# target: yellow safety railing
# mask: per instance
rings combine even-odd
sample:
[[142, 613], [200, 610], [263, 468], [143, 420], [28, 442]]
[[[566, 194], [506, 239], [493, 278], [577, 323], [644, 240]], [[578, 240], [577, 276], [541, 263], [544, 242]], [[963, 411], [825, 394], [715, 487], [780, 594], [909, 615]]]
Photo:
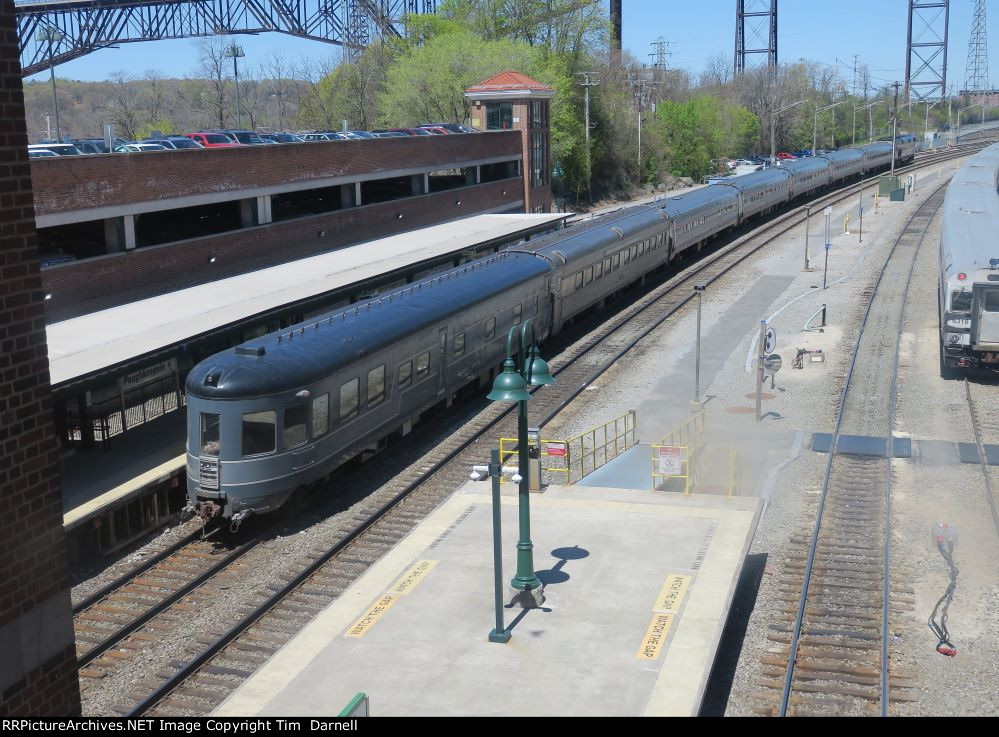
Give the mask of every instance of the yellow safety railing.
[[[568, 440], [548, 440], [541, 437], [538, 458], [543, 482], [549, 482], [555, 476], [558, 482], [568, 485], [575, 483], [615, 458], [637, 443], [637, 414], [633, 409], [624, 414]], [[514, 465], [518, 463], [518, 443], [516, 438], [500, 438], [500, 458], [503, 465]]]
[[671, 479], [683, 480], [683, 495], [689, 495], [696, 480], [696, 458], [701, 445], [704, 429], [704, 413], [699, 411], [652, 446], [652, 490], [665, 490]]
[[731, 448], [729, 456], [729, 481], [728, 485], [727, 498], [731, 498], [739, 493], [741, 489], [741, 474], [738, 463], [738, 455], [735, 448]]

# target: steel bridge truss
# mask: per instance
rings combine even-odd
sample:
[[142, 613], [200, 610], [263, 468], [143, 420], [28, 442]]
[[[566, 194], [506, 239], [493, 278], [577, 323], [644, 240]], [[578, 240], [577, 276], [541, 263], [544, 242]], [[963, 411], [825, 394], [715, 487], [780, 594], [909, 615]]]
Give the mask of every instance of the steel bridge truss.
[[908, 23], [908, 50], [906, 62], [905, 101], [924, 102], [942, 99], [947, 93], [947, 49], [949, 26], [949, 0], [910, 0]]
[[435, 13], [437, 0], [67, 0], [61, 1], [29, 0], [15, 3], [23, 77], [101, 49], [123, 43], [230, 34], [254, 34], [272, 31], [343, 46], [354, 53], [376, 39], [405, 36], [404, 18], [407, 13]]
[[750, 61], [755, 58], [761, 68], [764, 64], [772, 71], [776, 69], [778, 61], [778, 51], [777, 0], [736, 0], [736, 32], [734, 72], [737, 77], [751, 67]]

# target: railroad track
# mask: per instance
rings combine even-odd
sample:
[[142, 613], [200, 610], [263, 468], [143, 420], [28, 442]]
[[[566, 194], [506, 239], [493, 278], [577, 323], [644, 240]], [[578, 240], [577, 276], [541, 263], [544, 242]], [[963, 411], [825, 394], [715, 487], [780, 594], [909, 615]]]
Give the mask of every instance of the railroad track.
[[[436, 447], [420, 457], [402, 451], [378, 456], [364, 465], [364, 473], [331, 477], [321, 496], [356, 502], [345, 525], [329, 534], [325, 543], [314, 545], [305, 562], [292, 565], [276, 582], [262, 584], [254, 598], [225, 622], [188, 639], [189, 652], [142, 680], [112, 707], [121, 714], [164, 714], [203, 714], [212, 709], [279, 648], [466, 480], [469, 466], [488, 456], [488, 448], [498, 436], [515, 436], [515, 415], [506, 407], [490, 405]], [[692, 299], [692, 283], [711, 283], [774, 240], [805, 221], [802, 207], [781, 215], [691, 265], [614, 316], [593, 333], [550, 363], [559, 382], [537, 393], [530, 410], [543, 427], [615, 361]], [[181, 624], [187, 614], [205, 606], [224, 585], [225, 576], [240, 577], [255, 570], [256, 538], [223, 555], [226, 561], [240, 560], [237, 568], [208, 562], [211, 550], [189, 547], [164, 560], [163, 576], [140, 575], [146, 580], [138, 585], [127, 578], [113, 585], [130, 599], [126, 606], [106, 597], [89, 602], [90, 609], [115, 620], [96, 627], [91, 617], [86, 627], [126, 633], [117, 640], [110, 636], [92, 644], [104, 653], [84, 670], [84, 689], [98, 685], [117, 664], [122, 667], [147, 644], [168, 636], [171, 624]], [[965, 148], [919, 159], [914, 166], [897, 170], [901, 173], [966, 154]], [[812, 207], [834, 204], [856, 196], [855, 185], [814, 200]], [[141, 610], [143, 597], [148, 605], [142, 620], [128, 621], [127, 612]], [[161, 600], [155, 604], [146, 583], [154, 583]], [[374, 493], [372, 479], [387, 479]]]
[[978, 411], [974, 395], [981, 391], [982, 387], [976, 383], [974, 392], [971, 383], [966, 377], [964, 383], [967, 404], [977, 447], [980, 465], [985, 483], [985, 492], [995, 531], [999, 536], [999, 511], [992, 481], [992, 471], [986, 455], [986, 443], [995, 444], [999, 443], [999, 419], [989, 414], [981, 415]]
[[[767, 635], [773, 646], [762, 658], [765, 713], [785, 715], [889, 715], [892, 702], [915, 700], [913, 677], [891, 668], [889, 651], [892, 614], [904, 611], [913, 603], [912, 592], [903, 581], [893, 580], [891, 570], [893, 429], [900, 343], [906, 299], [918, 251], [945, 195], [945, 181], [921, 204], [891, 248], [874, 288], [870, 291], [840, 399], [815, 520], [810, 534], [791, 537], [800, 550], [787, 558], [779, 584], [782, 605]], [[880, 457], [852, 455], [838, 451], [842, 434], [864, 435], [888, 439]]]

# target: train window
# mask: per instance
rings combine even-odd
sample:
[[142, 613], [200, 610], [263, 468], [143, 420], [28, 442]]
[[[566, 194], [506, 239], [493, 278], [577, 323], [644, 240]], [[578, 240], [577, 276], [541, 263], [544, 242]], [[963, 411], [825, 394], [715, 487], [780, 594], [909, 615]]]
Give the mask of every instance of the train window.
[[583, 286], [583, 275], [582, 271], [575, 274], [575, 288], [578, 289]]
[[521, 323], [522, 315], [522, 304], [517, 304], [514, 309], [514, 317], [513, 324], [517, 325]]
[[614, 268], [616, 269], [620, 268], [621, 262], [621, 255], [622, 254], [618, 253], [614, 255]]
[[496, 321], [495, 317], [490, 317], [486, 322], [486, 339], [489, 340], [493, 339], [495, 336]]
[[611, 258], [610, 257], [603, 259], [603, 269], [604, 273], [610, 273], [611, 269]]
[[201, 413], [201, 455], [218, 457], [220, 448], [220, 414]]
[[999, 291], [993, 289], [988, 291], [985, 293], [984, 304], [984, 311], [989, 312], [999, 312]]
[[399, 366], [398, 374], [399, 378], [399, 385], [400, 389], [404, 389], [411, 385], [412, 381], [412, 376], [413, 366], [412, 361], [407, 361]]
[[463, 333], [458, 335], [454, 339], [454, 357], [457, 358], [463, 356], [465, 349], [465, 334]]
[[631, 256], [633, 260], [637, 258], [639, 254], [638, 253], [638, 246], [636, 245], [631, 247], [630, 252], [631, 250]]
[[956, 312], [967, 312], [971, 310], [972, 297], [972, 293], [968, 291], [957, 291], [952, 294], [951, 309]]
[[314, 399], [312, 405], [312, 437], [316, 438], [326, 434], [329, 428], [329, 402], [330, 394], [326, 393]]
[[276, 448], [276, 411], [264, 411], [260, 412], [242, 414], [242, 456], [250, 456], [273, 452]]
[[307, 442], [308, 438], [306, 414], [306, 409], [305, 405], [295, 405], [284, 409], [283, 447], [286, 449], [297, 447]]
[[627, 264], [630, 262], [631, 258], [631, 253], [630, 249], [628, 249], [623, 252], [624, 258], [624, 263]]
[[587, 267], [584, 271], [584, 284], [590, 284], [593, 280], [593, 266]]
[[534, 314], [536, 315], [540, 314], [539, 309], [539, 296], [537, 295], [535, 296], [534, 309]]
[[346, 421], [358, 415], [358, 408], [359, 379], [356, 378], [342, 385], [340, 389], [340, 403], [339, 418], [341, 422]]
[[603, 270], [602, 262], [598, 262], [594, 267], [594, 278], [597, 279], [602, 276]]
[[429, 374], [430, 362], [430, 353], [427, 351], [416, 358], [416, 376], [418, 380], [424, 378]]
[[367, 379], [367, 406], [372, 407], [382, 402], [385, 397], [385, 366], [383, 365], [369, 371]]

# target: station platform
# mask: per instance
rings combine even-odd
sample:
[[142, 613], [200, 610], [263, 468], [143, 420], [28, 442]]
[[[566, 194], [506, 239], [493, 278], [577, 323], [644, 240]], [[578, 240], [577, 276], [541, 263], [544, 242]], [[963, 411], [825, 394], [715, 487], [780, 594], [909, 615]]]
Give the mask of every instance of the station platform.
[[[759, 499], [693, 496], [579, 486], [549, 488], [531, 499], [535, 567], [547, 597], [541, 609], [504, 609], [505, 621], [513, 636], [505, 645], [487, 641], [494, 624], [491, 501], [488, 483], [468, 483], [373, 566], [217, 709], [216, 716], [334, 716], [360, 691], [368, 695], [372, 715], [697, 715], [743, 562], [759, 513]], [[515, 573], [518, 506], [514, 489], [502, 497], [505, 596], [513, 598], [508, 582]]]
[[570, 214], [481, 215], [334, 250], [323, 254], [184, 289], [47, 325], [47, 336], [51, 381], [53, 387], [118, 366], [262, 313], [441, 257], [508, 241], [566, 219]]
[[62, 462], [62, 491], [64, 514], [64, 529], [70, 531], [102, 514], [108, 508], [122, 505], [143, 492], [149, 486], [161, 483], [184, 472], [186, 462], [185, 447], [186, 412], [181, 408], [114, 439], [111, 452], [76, 453]]

